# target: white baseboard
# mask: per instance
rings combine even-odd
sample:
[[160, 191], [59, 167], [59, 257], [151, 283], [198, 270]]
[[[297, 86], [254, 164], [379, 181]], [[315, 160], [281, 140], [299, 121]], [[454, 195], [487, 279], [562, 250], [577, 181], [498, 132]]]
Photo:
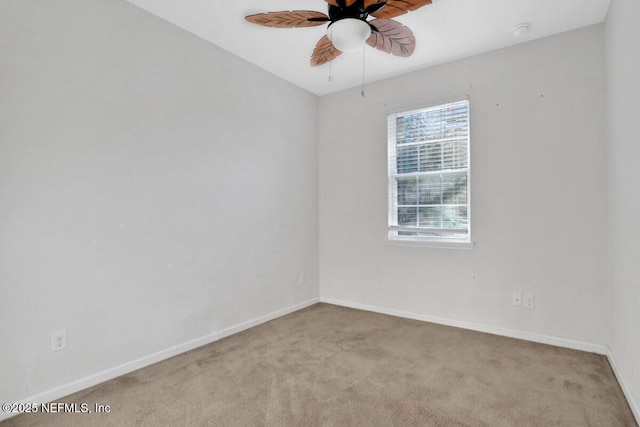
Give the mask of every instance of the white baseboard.
[[[186, 342], [168, 348], [85, 377], [21, 400], [14, 403], [44, 403], [54, 401], [87, 388], [118, 377], [204, 345], [208, 344], [263, 323], [294, 312], [319, 302], [320, 298], [314, 298], [286, 308], [253, 319], [223, 330]], [[10, 418], [19, 414], [0, 412], [0, 421]]]
[[619, 368], [611, 351], [610, 347], [607, 347], [607, 354], [606, 354], [613, 371], [624, 394], [631, 410], [635, 418], [637, 423], [640, 424], [640, 408], [637, 403], [634, 399], [630, 389], [625, 381]]
[[416, 320], [482, 332], [497, 335], [540, 343], [605, 355], [607, 354], [607, 346], [551, 336], [502, 328], [471, 322], [438, 317], [391, 309], [375, 306], [328, 298], [321, 297], [320, 302], [342, 306]]

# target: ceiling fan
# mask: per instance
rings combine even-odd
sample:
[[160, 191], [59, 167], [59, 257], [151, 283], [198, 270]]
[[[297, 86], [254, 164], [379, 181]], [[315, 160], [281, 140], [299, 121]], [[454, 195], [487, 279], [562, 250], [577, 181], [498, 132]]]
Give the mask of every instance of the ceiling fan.
[[[328, 15], [320, 12], [307, 10], [272, 12], [249, 15], [244, 18], [251, 23], [269, 27], [288, 28], [319, 26], [329, 22], [327, 34], [319, 40], [312, 54], [311, 65], [317, 66], [330, 62], [345, 51], [357, 49], [364, 42], [370, 46], [393, 55], [404, 57], [411, 56], [415, 48], [415, 38], [411, 30], [399, 22], [390, 19], [432, 3], [432, 0], [325, 0], [328, 4]], [[369, 15], [377, 19], [368, 21]]]

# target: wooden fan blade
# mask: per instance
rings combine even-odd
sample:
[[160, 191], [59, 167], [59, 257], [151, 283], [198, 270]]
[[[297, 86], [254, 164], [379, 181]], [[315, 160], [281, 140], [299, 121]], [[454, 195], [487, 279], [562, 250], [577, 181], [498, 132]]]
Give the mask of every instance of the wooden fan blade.
[[398, 22], [390, 19], [374, 19], [368, 23], [378, 32], [373, 31], [365, 43], [377, 49], [391, 54], [397, 56], [406, 57], [411, 56], [414, 51], [416, 42], [413, 33], [409, 28]]
[[366, 0], [365, 3], [365, 9], [368, 14], [373, 16], [373, 14], [380, 10], [382, 8], [386, 6], [386, 1], [380, 0], [381, 1], [373, 0]]
[[[377, 18], [393, 18], [411, 11], [413, 11], [421, 7], [431, 4], [433, 0], [387, 0], [386, 5], [377, 11], [370, 14]], [[365, 8], [380, 2], [380, 0], [365, 0]]]
[[320, 12], [314, 11], [299, 10], [297, 11], [287, 11], [263, 13], [246, 16], [245, 19], [250, 22], [256, 24], [269, 27], [285, 28], [304, 27], [311, 27], [325, 24], [329, 20], [328, 16]]
[[336, 49], [328, 37], [325, 34], [318, 42], [313, 52], [311, 59], [311, 66], [318, 66], [327, 63], [331, 61], [343, 53], [340, 50]]

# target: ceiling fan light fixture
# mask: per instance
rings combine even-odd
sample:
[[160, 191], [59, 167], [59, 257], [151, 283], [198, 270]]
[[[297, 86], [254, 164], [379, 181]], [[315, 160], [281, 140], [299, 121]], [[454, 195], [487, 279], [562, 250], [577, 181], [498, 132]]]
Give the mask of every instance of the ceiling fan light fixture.
[[337, 50], [344, 52], [353, 51], [361, 49], [366, 41], [371, 36], [371, 29], [368, 23], [364, 20], [353, 18], [345, 18], [334, 22], [327, 28], [327, 35]]
[[[400, 57], [407, 57], [413, 54], [416, 44], [414, 33], [406, 26], [392, 18], [431, 4], [431, 0], [325, 0], [328, 5], [328, 14], [313, 10], [301, 10], [260, 13], [244, 16], [248, 22], [266, 27], [279, 28], [303, 28], [329, 24], [327, 34], [322, 36], [318, 41], [311, 56], [310, 65], [314, 67], [330, 62], [346, 51], [357, 51], [368, 45], [378, 50]], [[368, 20], [369, 16], [375, 19]]]

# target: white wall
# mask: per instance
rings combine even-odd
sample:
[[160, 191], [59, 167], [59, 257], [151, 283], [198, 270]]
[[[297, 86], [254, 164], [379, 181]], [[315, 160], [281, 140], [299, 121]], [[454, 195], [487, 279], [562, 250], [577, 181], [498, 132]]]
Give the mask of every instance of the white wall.
[[638, 47], [640, 32], [637, 21], [640, 16], [640, 3], [635, 0], [613, 0], [606, 20], [605, 44], [607, 55], [608, 161], [609, 165], [609, 261], [611, 302], [610, 309], [611, 317], [610, 348], [621, 381], [636, 415], [640, 420], [640, 311], [638, 306], [640, 302], [640, 221], [640, 201], [638, 194], [640, 187], [640, 169], [638, 165], [640, 158], [640, 51]]
[[[324, 299], [504, 329], [509, 329], [603, 346], [607, 343], [606, 238], [606, 152], [604, 140], [604, 76], [602, 26], [598, 25], [511, 47], [368, 85], [363, 99], [357, 88], [320, 98], [320, 292]], [[425, 106], [470, 95], [472, 151], [472, 223], [475, 248], [471, 251], [391, 246], [385, 243], [387, 212], [386, 112], [405, 107]], [[535, 311], [511, 306], [512, 291], [532, 292], [537, 297]]]
[[[123, 1], [79, 0], [3, 0], [0, 4], [0, 372], [0, 402], [16, 401], [181, 344], [318, 297], [317, 97], [267, 73]], [[68, 329], [68, 350], [50, 352], [50, 333], [55, 328]], [[306, 272], [305, 285], [297, 284], [300, 272]]]

